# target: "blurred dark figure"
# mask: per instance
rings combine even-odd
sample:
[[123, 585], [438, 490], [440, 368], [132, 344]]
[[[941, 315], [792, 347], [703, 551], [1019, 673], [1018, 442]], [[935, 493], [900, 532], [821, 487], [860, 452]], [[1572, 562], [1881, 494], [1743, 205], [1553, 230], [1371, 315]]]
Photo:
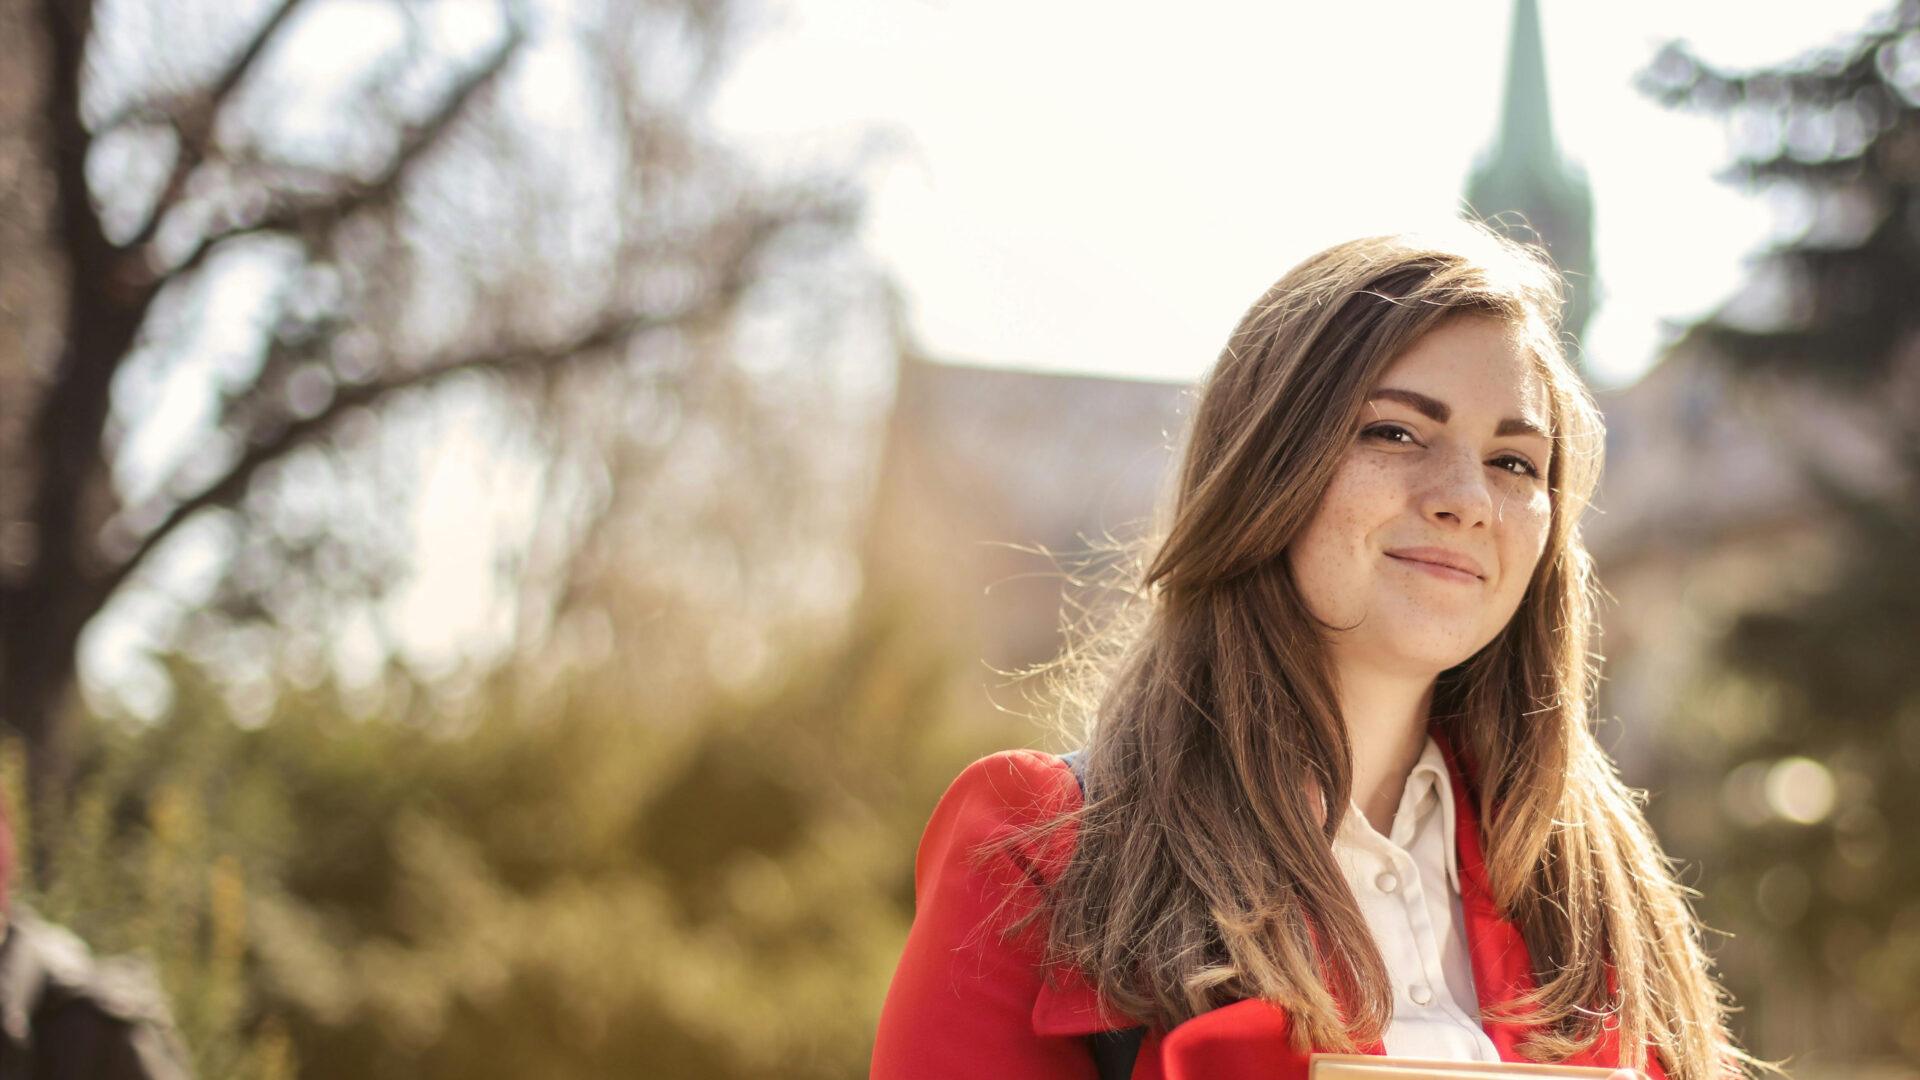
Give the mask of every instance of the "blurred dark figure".
[[5, 937], [0, 942], [0, 1080], [81, 1080], [184, 1080], [191, 1075], [160, 988], [147, 965], [131, 957], [94, 958], [84, 942], [65, 928], [40, 920], [26, 905], [11, 901], [8, 890], [13, 862], [13, 838], [4, 818], [0, 816], [0, 911], [5, 911]]

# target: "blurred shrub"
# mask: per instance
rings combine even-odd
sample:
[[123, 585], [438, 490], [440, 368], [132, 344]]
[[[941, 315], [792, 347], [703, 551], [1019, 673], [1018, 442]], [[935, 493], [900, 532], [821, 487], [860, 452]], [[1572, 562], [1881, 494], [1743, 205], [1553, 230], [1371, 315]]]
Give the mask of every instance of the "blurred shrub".
[[615, 671], [535, 679], [536, 659], [495, 670], [463, 709], [395, 670], [378, 716], [358, 718], [338, 685], [284, 686], [267, 722], [242, 727], [195, 664], [173, 657], [174, 705], [157, 723], [135, 726], [96, 718], [87, 725], [78, 793], [58, 836], [46, 835], [48, 878], [32, 899], [104, 950], [141, 948], [156, 960], [203, 1077], [300, 1074], [319, 1077], [730, 1076], [848, 1077], [865, 1075], [873, 1022], [911, 915], [912, 852], [928, 811], [949, 779], [996, 735], [953, 719], [952, 663], [912, 631], [907, 613], [870, 611], [842, 641], [795, 658], [787, 674], [749, 699], [716, 700], [693, 722], [655, 723], [647, 701], [607, 691]]
[[[211, 785], [217, 747], [200, 737], [163, 744], [162, 736], [180, 734], [169, 723], [142, 735], [96, 721], [83, 730], [92, 769], [75, 789], [69, 812], [61, 822], [35, 822], [25, 813], [25, 746], [11, 735], [0, 752], [7, 814], [19, 856], [13, 893], [48, 919], [76, 931], [97, 954], [132, 953], [151, 963], [159, 974], [174, 1020], [192, 1056], [193, 1073], [204, 1080], [277, 1080], [294, 1076], [292, 1048], [284, 1023], [251, 1007], [254, 994], [246, 965], [249, 881], [238, 853], [250, 846], [235, 837], [235, 823], [216, 816], [197, 797]], [[143, 750], [177, 751], [149, 774]], [[188, 708], [176, 716], [200, 718], [199, 710]], [[35, 852], [46, 872], [34, 874]]]

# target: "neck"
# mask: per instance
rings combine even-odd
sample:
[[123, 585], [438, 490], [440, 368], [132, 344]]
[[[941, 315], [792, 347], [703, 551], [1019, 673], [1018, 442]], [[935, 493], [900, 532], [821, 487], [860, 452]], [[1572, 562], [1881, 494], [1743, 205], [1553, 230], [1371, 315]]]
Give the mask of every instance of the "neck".
[[1370, 823], [1381, 834], [1388, 835], [1409, 775], [1424, 749], [1434, 684], [1433, 678], [1410, 678], [1374, 670], [1346, 667], [1339, 670], [1337, 692], [1352, 751], [1352, 799]]

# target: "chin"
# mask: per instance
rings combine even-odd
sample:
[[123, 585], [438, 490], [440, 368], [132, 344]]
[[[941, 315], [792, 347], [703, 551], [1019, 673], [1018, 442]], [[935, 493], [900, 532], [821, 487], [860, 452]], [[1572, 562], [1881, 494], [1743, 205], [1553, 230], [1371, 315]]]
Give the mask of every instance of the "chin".
[[1433, 677], [1468, 660], [1480, 650], [1470, 636], [1448, 634], [1405, 639], [1389, 643], [1385, 651], [1392, 657], [1392, 665], [1411, 674]]

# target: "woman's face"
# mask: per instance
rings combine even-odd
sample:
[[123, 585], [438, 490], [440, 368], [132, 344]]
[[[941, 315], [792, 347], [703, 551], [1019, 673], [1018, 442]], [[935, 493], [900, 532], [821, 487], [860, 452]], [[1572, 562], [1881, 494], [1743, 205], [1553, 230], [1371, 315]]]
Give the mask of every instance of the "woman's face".
[[[1337, 472], [1306, 530], [1286, 549], [1290, 569], [1310, 611], [1330, 626], [1335, 665], [1360, 664], [1396, 674], [1429, 678], [1471, 656], [1498, 634], [1517, 609], [1544, 548], [1550, 526], [1548, 388], [1509, 325], [1483, 316], [1462, 316], [1441, 323], [1395, 360], [1372, 391]], [[1458, 562], [1470, 571], [1440, 569], [1432, 560]]]

